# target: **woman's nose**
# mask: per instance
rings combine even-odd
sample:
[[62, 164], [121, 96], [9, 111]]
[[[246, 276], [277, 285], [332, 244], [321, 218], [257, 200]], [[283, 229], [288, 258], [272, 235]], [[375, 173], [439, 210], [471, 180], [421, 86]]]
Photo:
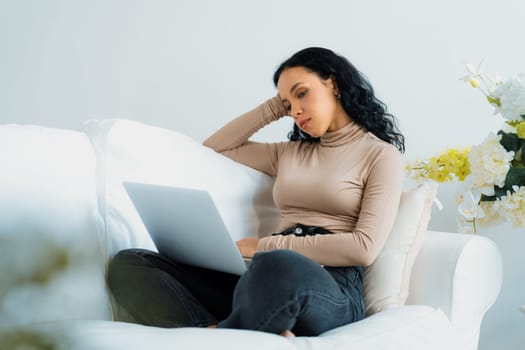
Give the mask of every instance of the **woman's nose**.
[[301, 109], [297, 106], [292, 106], [291, 109], [291, 113], [294, 118], [298, 118], [302, 113], [302, 109]]

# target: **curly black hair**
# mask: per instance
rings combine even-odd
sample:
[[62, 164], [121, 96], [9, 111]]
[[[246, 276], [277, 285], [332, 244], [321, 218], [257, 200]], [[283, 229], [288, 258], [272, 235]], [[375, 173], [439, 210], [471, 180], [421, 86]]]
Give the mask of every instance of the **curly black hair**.
[[[281, 64], [275, 72], [272, 80], [276, 86], [283, 71], [288, 68], [297, 67], [303, 67], [310, 71], [315, 73], [323, 80], [333, 77], [340, 93], [340, 100], [344, 109], [354, 122], [364, 127], [379, 138], [395, 146], [404, 154], [405, 148], [405, 139], [398, 129], [396, 117], [386, 111], [386, 105], [375, 96], [372, 86], [366, 77], [353, 66], [345, 57], [338, 55], [329, 49], [318, 47], [310, 47], [297, 52]], [[319, 138], [314, 138], [301, 130], [295, 123], [294, 127], [288, 136], [291, 141], [319, 142]]]

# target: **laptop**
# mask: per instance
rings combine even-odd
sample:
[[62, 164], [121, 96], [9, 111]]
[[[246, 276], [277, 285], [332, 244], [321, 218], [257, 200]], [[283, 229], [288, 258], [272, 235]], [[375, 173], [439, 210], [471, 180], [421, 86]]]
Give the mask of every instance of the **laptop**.
[[201, 190], [124, 181], [123, 184], [143, 223], [159, 252], [177, 262], [219, 271], [240, 275], [246, 271], [249, 260], [243, 258], [223, 221], [219, 212], [211, 196], [207, 191]]

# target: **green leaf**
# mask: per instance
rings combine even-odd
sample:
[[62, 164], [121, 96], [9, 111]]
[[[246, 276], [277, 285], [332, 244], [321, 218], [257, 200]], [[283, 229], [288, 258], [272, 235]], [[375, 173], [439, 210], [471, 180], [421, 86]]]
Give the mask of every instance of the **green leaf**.
[[510, 168], [506, 176], [504, 188], [512, 191], [512, 187], [513, 185], [524, 186], [525, 184], [525, 168], [511, 167], [513, 168]]
[[502, 188], [498, 187], [499, 186], [494, 186], [495, 195], [490, 196], [482, 194], [480, 200], [481, 201], [494, 201], [499, 198], [506, 195], [508, 190], [512, 191], [512, 189], [507, 189], [506, 185]]
[[507, 187], [505, 184], [505, 186], [501, 188], [497, 186], [495, 186], [495, 197], [499, 198], [503, 196], [506, 196], [508, 191], [511, 191], [512, 193], [512, 187]]
[[523, 166], [521, 165], [525, 164], [525, 143], [523, 143], [520, 150], [521, 150], [521, 153], [519, 158], [518, 160], [522, 163], [516, 166]]
[[520, 121], [508, 120], [504, 121], [506, 124], [514, 128], [520, 123], [521, 123]]
[[502, 135], [500, 142], [500, 143], [508, 152], [512, 151], [516, 153], [518, 149], [522, 146], [523, 140], [519, 139], [519, 137], [514, 133], [507, 133], [501, 130], [496, 134], [501, 135]]
[[487, 201], [492, 202], [490, 201], [494, 201], [498, 198], [495, 195], [491, 196], [483, 195], [482, 193], [480, 200], [481, 201]]

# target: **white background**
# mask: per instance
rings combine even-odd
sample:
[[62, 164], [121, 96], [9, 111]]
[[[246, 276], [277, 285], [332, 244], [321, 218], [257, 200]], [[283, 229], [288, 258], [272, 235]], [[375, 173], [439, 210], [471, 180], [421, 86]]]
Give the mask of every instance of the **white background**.
[[[299, 49], [309, 46], [324, 46], [344, 55], [369, 77], [378, 95], [399, 119], [401, 130], [406, 135], [407, 160], [430, 156], [448, 146], [462, 146], [481, 142], [489, 131], [496, 131], [501, 123], [481, 94], [457, 79], [465, 73], [464, 65], [485, 59], [487, 71], [506, 77], [525, 71], [525, 2], [518, 0], [483, 1], [463, 0], [419, 1], [415, 0], [339, 1], [251, 1], [83, 0], [0, 0], [0, 123], [36, 124], [69, 129], [81, 129], [83, 121], [92, 118], [128, 118], [180, 131], [200, 141], [235, 116], [276, 94], [271, 79], [273, 72], [280, 62]], [[525, 349], [525, 315], [517, 310], [525, 301], [525, 259], [521, 257], [525, 241], [524, 229], [514, 230], [506, 225], [481, 232], [497, 241], [504, 258], [504, 285], [499, 301], [486, 315], [482, 329], [480, 349]], [[434, 212], [430, 229], [456, 231], [454, 200], [455, 183], [440, 187], [439, 196], [446, 209]], [[291, 126], [289, 119], [265, 128], [256, 138], [268, 141], [283, 139]]]

